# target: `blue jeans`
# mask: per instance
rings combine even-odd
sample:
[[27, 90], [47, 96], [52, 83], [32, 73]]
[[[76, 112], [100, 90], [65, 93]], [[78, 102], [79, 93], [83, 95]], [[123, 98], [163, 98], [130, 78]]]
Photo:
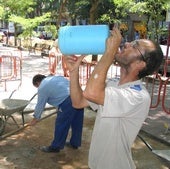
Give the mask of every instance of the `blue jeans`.
[[69, 96], [63, 103], [59, 105], [58, 110], [60, 111], [58, 111], [55, 123], [55, 127], [54, 138], [51, 144], [52, 147], [55, 148], [63, 149], [66, 141], [69, 130], [71, 127], [71, 133], [70, 144], [77, 147], [81, 146], [82, 133], [84, 114], [84, 109], [76, 109], [72, 107], [72, 104], [71, 99]]

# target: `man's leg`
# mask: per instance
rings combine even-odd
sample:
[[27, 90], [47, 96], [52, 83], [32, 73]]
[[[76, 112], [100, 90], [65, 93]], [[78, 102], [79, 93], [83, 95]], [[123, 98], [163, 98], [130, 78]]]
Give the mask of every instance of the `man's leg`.
[[65, 144], [69, 129], [71, 125], [71, 123], [74, 117], [76, 112], [74, 111], [73, 110], [71, 100], [69, 96], [61, 105], [59, 109], [59, 111], [56, 119], [55, 126], [54, 139], [51, 144], [52, 147], [63, 149]]
[[70, 143], [73, 147], [77, 147], [81, 146], [82, 134], [83, 125], [84, 113], [84, 109], [74, 109], [75, 113], [74, 118], [73, 118], [71, 123], [72, 133], [70, 141]]

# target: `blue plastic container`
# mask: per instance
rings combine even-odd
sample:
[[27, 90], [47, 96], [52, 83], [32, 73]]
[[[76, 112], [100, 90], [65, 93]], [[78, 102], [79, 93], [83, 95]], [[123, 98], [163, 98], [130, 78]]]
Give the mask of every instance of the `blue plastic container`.
[[74, 55], [72, 54], [79, 55], [83, 54], [86, 55], [91, 54], [95, 55], [99, 54], [103, 54], [105, 50], [105, 46], [106, 40], [109, 35], [109, 26], [107, 25], [80, 25], [78, 26], [66, 26], [62, 27], [59, 29], [58, 40], [58, 45], [61, 52], [65, 55]]

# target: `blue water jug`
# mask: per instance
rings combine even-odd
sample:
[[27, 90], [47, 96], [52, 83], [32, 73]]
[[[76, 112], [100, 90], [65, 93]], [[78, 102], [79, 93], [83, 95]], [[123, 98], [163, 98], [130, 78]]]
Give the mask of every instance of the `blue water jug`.
[[72, 54], [79, 55], [86, 55], [91, 54], [95, 55], [99, 54], [103, 54], [105, 50], [105, 46], [106, 40], [109, 35], [109, 26], [107, 25], [78, 25], [76, 26], [66, 26], [62, 27], [59, 29], [58, 40], [58, 45], [61, 52], [62, 53], [65, 55], [74, 55]]

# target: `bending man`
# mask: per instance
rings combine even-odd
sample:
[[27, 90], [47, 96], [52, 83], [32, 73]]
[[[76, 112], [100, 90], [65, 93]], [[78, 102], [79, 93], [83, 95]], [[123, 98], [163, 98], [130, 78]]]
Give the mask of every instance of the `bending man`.
[[30, 125], [35, 125], [39, 120], [40, 119], [45, 107], [46, 103], [47, 103], [59, 109], [58, 110], [55, 125], [54, 138], [50, 145], [51, 146], [43, 146], [39, 149], [44, 152], [58, 152], [62, 149], [64, 148], [69, 130], [70, 126], [72, 130], [70, 141], [70, 142], [66, 144], [75, 149], [76, 149], [81, 145], [82, 129], [83, 125], [84, 109], [77, 109], [72, 107], [72, 103], [71, 101], [70, 94], [69, 81], [65, 78], [61, 76], [49, 76], [47, 77], [43, 75], [39, 74], [38, 74], [33, 77], [33, 85], [38, 88], [38, 99], [33, 116], [35, 116], [34, 117], [30, 123]]

